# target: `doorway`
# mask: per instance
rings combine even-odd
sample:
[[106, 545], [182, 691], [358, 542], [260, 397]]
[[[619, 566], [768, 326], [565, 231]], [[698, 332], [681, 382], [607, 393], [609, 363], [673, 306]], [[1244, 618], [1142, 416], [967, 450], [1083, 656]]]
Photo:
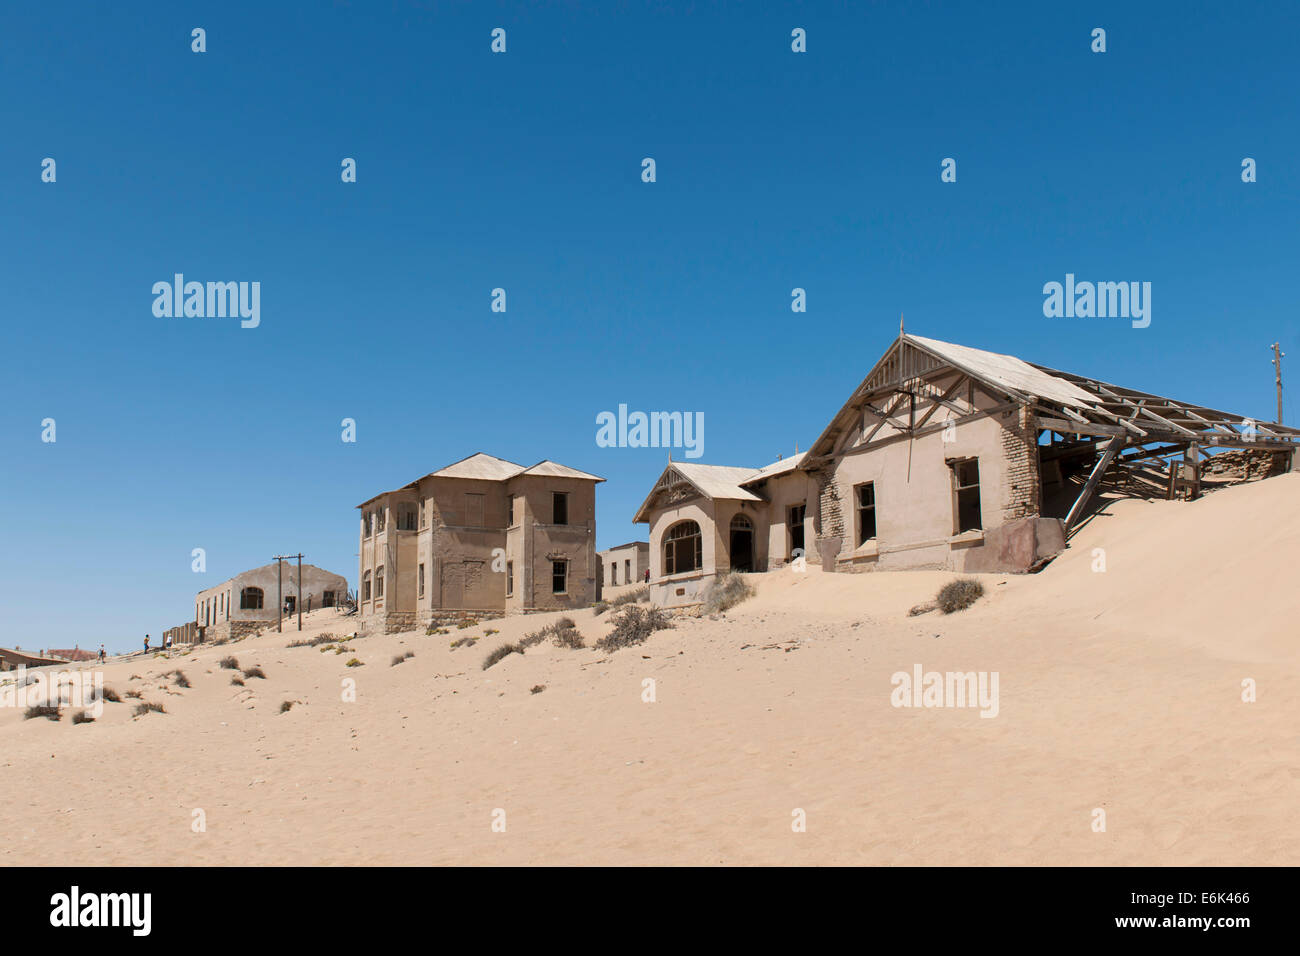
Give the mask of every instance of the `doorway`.
[[754, 565], [754, 557], [753, 553], [754, 533], [753, 524], [747, 516], [742, 514], [738, 514], [732, 518], [730, 526], [730, 566], [732, 571], [744, 573], [752, 573]]

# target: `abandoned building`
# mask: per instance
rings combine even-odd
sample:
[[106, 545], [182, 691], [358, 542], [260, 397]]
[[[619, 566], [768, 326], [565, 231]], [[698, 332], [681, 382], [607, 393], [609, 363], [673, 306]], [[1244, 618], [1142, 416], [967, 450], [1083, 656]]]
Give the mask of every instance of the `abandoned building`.
[[627, 543], [599, 552], [600, 565], [605, 570], [604, 586], [618, 586], [641, 582], [649, 565], [649, 543], [644, 541], [636, 541]]
[[601, 570], [595, 548], [595, 486], [604, 479], [548, 460], [528, 468], [481, 452], [371, 499], [358, 506], [361, 512], [358, 610], [365, 625], [393, 632], [470, 612], [522, 612], [587, 606], [600, 596]]
[[216, 586], [197, 593], [195, 608], [195, 628], [191, 630], [185, 627], [169, 629], [176, 643], [211, 641], [222, 638], [235, 638], [256, 632], [279, 620], [281, 608], [277, 603], [277, 595], [282, 595], [284, 613], [295, 614], [300, 604], [304, 612], [321, 608], [333, 607], [345, 602], [348, 595], [347, 582], [344, 577], [308, 564], [302, 564], [302, 588], [299, 594], [297, 565], [286, 562], [283, 566], [274, 562], [244, 572]]
[[1298, 430], [1110, 384], [1000, 354], [901, 333], [807, 451], [758, 469], [673, 462], [663, 471], [633, 521], [649, 524], [652, 601], [667, 605], [692, 604], [718, 572], [772, 570], [790, 563], [833, 571], [915, 568], [1021, 572], [1035, 569], [1064, 549], [1068, 536], [1097, 507], [1096, 491], [1153, 497], [1195, 496], [1215, 483], [1257, 479], [1296, 468]]

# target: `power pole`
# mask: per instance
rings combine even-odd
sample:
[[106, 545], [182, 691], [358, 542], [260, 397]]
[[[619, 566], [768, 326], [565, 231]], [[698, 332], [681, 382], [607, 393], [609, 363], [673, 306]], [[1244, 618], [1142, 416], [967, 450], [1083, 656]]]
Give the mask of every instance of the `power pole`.
[[283, 573], [283, 560], [288, 556], [274, 555], [277, 565], [277, 631], [282, 633], [283, 605], [282, 581]]
[[297, 590], [296, 607], [298, 619], [298, 631], [302, 631], [302, 615], [303, 611], [302, 606], [303, 602], [302, 579], [302, 554], [298, 553], [296, 556], [298, 563], [298, 576], [297, 581], [298, 585]]
[[1277, 399], [1277, 414], [1276, 423], [1280, 425], [1283, 421], [1282, 391], [1281, 370], [1281, 359], [1286, 354], [1280, 351], [1279, 344], [1276, 342], [1271, 345], [1274, 355], [1272, 362], [1275, 367], [1275, 379]]

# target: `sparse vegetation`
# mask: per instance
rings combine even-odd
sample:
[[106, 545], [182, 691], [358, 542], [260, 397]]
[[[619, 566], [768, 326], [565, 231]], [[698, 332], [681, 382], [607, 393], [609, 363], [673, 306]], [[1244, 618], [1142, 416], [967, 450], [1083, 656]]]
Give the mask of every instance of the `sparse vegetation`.
[[231, 677], [231, 684], [238, 686], [245, 686], [244, 680], [240, 676], [236, 675]]
[[703, 598], [703, 608], [706, 613], [717, 613], [725, 611], [737, 605], [755, 594], [753, 587], [739, 573], [732, 571], [723, 576], [715, 577], [706, 589]]
[[349, 667], [353, 667], [364, 666], [362, 662], [358, 658], [354, 657], [346, 662], [345, 666]]
[[408, 650], [402, 654], [394, 655], [391, 661], [391, 666], [395, 666], [415, 656], [413, 651]]
[[182, 688], [190, 688], [192, 684], [181, 669], [176, 669], [162, 676], [172, 676], [176, 685]]
[[126, 692], [125, 696], [129, 698], [140, 699], [142, 696], [142, 691], [134, 689]]
[[977, 579], [966, 578], [953, 581], [944, 586], [935, 598], [935, 602], [942, 611], [947, 614], [970, 607], [984, 594], [984, 586]]
[[479, 623], [478, 619], [474, 618], [467, 619], [457, 624], [457, 629], [463, 630], [472, 627], [476, 627]]
[[308, 639], [302, 639], [294, 641], [287, 645], [289, 648], [300, 647], [311, 647], [338, 642], [340, 639], [336, 636], [330, 633], [323, 633]]
[[49, 705], [29, 706], [24, 715], [24, 719], [31, 719], [43, 717], [56, 722], [61, 719], [61, 712], [57, 706]]
[[648, 602], [650, 598], [650, 590], [648, 585], [643, 585], [609, 600], [601, 600], [594, 605], [594, 616], [599, 616], [608, 610], [615, 609], [631, 604]]
[[282, 714], [288, 712], [293, 706], [296, 701], [286, 700], [281, 703], [279, 712]]
[[141, 702], [134, 710], [134, 716], [142, 716], [151, 712], [166, 713], [164, 706], [162, 704], [154, 702]]
[[73, 714], [72, 719], [72, 724], [79, 724], [95, 722], [95, 718], [86, 711], [84, 709]]
[[485, 631], [484, 636], [491, 636], [500, 632], [498, 629], [491, 628], [487, 628]]
[[518, 642], [520, 647], [524, 649], [537, 645], [548, 639], [552, 639], [556, 646], [577, 649], [584, 647], [582, 635], [578, 631], [575, 623], [572, 618], [565, 616], [548, 626], [527, 635]]
[[539, 684], [540, 685], [535, 685], [530, 689], [530, 693], [535, 695], [545, 690], [547, 686]]
[[615, 619], [615, 627], [611, 633], [597, 641], [596, 646], [599, 650], [611, 651], [643, 643], [655, 631], [673, 628], [670, 616], [660, 608], [643, 608], [636, 604], [628, 604]]
[[246, 679], [256, 678], [261, 679], [265, 679], [266, 676], [260, 667], [256, 666], [253, 666], [242, 670], [242, 676]]
[[92, 703], [96, 699], [101, 698], [105, 701], [117, 703], [121, 703], [121, 698], [117, 691], [110, 687], [104, 687], [99, 692], [97, 697], [92, 696]]
[[457, 639], [451, 642], [450, 649], [454, 650], [462, 646], [472, 646], [480, 638], [471, 635]]
[[219, 661], [219, 666], [224, 669], [237, 670], [239, 669], [238, 659], [232, 656], [228, 656]]
[[524, 649], [519, 643], [507, 643], [497, 648], [489, 654], [483, 663], [482, 668], [484, 670], [488, 669], [496, 664], [506, 657], [513, 653], [524, 654]]
[[430, 624], [426, 630], [426, 636], [441, 635], [447, 635], [451, 633], [449, 629], [435, 624]]

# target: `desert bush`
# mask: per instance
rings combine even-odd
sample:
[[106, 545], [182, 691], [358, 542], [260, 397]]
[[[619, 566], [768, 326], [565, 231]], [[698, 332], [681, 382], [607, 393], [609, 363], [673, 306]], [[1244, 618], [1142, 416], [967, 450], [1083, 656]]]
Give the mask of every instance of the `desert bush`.
[[404, 653], [393, 656], [390, 666], [395, 666], [415, 656], [413, 651], [408, 650]]
[[242, 670], [242, 676], [246, 679], [254, 678], [265, 679], [266, 676], [260, 667], [257, 666], [253, 666]]
[[358, 659], [354, 657], [345, 663], [345, 666], [350, 667], [355, 667], [364, 666], [363, 662]]
[[[119, 703], [121, 702], [121, 698], [117, 691], [110, 687], [104, 687], [97, 696], [105, 701]], [[92, 697], [92, 702], [97, 698]]]
[[615, 608], [634, 603], [645, 603], [649, 601], [650, 597], [650, 590], [648, 585], [643, 585], [631, 591], [626, 592], [608, 602], [611, 607]]
[[512, 653], [524, 654], [524, 649], [519, 643], [507, 643], [497, 648], [489, 654], [482, 664], [482, 670], [488, 669]]
[[90, 715], [87, 711], [81, 710], [73, 714], [72, 719], [72, 724], [77, 724], [90, 723], [95, 721], [94, 717]]
[[166, 713], [164, 706], [162, 704], [154, 702], [142, 702], [135, 707], [134, 712], [134, 716], [140, 716], [145, 715], [151, 712]]
[[453, 641], [450, 644], [450, 649], [454, 650], [462, 646], [472, 646], [479, 638], [476, 636], [466, 636]]
[[237, 686], [245, 686], [244, 680], [240, 676], [236, 675], [231, 677], [231, 684]]
[[535, 695], [545, 690], [545, 685], [539, 685], [535, 685], [530, 689], [530, 693]]
[[281, 703], [279, 712], [282, 714], [287, 712], [291, 709], [295, 702], [296, 701], [286, 700]]
[[176, 685], [182, 688], [191, 688], [191, 683], [183, 671], [176, 669], [163, 676], [172, 676]]
[[943, 587], [935, 598], [935, 602], [946, 615], [966, 608], [974, 604], [984, 593], [984, 587], [978, 580], [967, 578], [950, 582]]
[[643, 643], [654, 631], [673, 628], [670, 616], [660, 608], [643, 608], [637, 604], [629, 604], [616, 616], [614, 630], [596, 642], [597, 649], [610, 651]]
[[476, 627], [479, 623], [478, 619], [471, 618], [463, 621], [456, 625], [457, 629], [463, 630], [472, 627]]
[[219, 661], [219, 666], [224, 669], [239, 670], [239, 664], [236, 657], [228, 656]]
[[552, 626], [551, 633], [555, 646], [570, 649], [581, 649], [585, 646], [583, 638], [573, 621], [566, 617]]
[[24, 719], [31, 719], [43, 717], [56, 722], [61, 719], [61, 712], [57, 706], [49, 705], [29, 706], [24, 715]]
[[291, 648], [298, 647], [312, 647], [336, 642], [340, 639], [334, 635], [329, 633], [323, 633], [312, 638], [296, 640], [292, 642], [287, 646]]
[[599, 616], [606, 612], [610, 607], [609, 602], [602, 600], [592, 604], [593, 612], [593, 616]]
[[703, 598], [703, 608], [706, 613], [718, 613], [729, 609], [754, 595], [754, 590], [741, 574], [733, 571], [712, 580], [706, 589]]
[[125, 695], [126, 697], [131, 698], [138, 699], [142, 697], [142, 691], [133, 689], [126, 692]]

